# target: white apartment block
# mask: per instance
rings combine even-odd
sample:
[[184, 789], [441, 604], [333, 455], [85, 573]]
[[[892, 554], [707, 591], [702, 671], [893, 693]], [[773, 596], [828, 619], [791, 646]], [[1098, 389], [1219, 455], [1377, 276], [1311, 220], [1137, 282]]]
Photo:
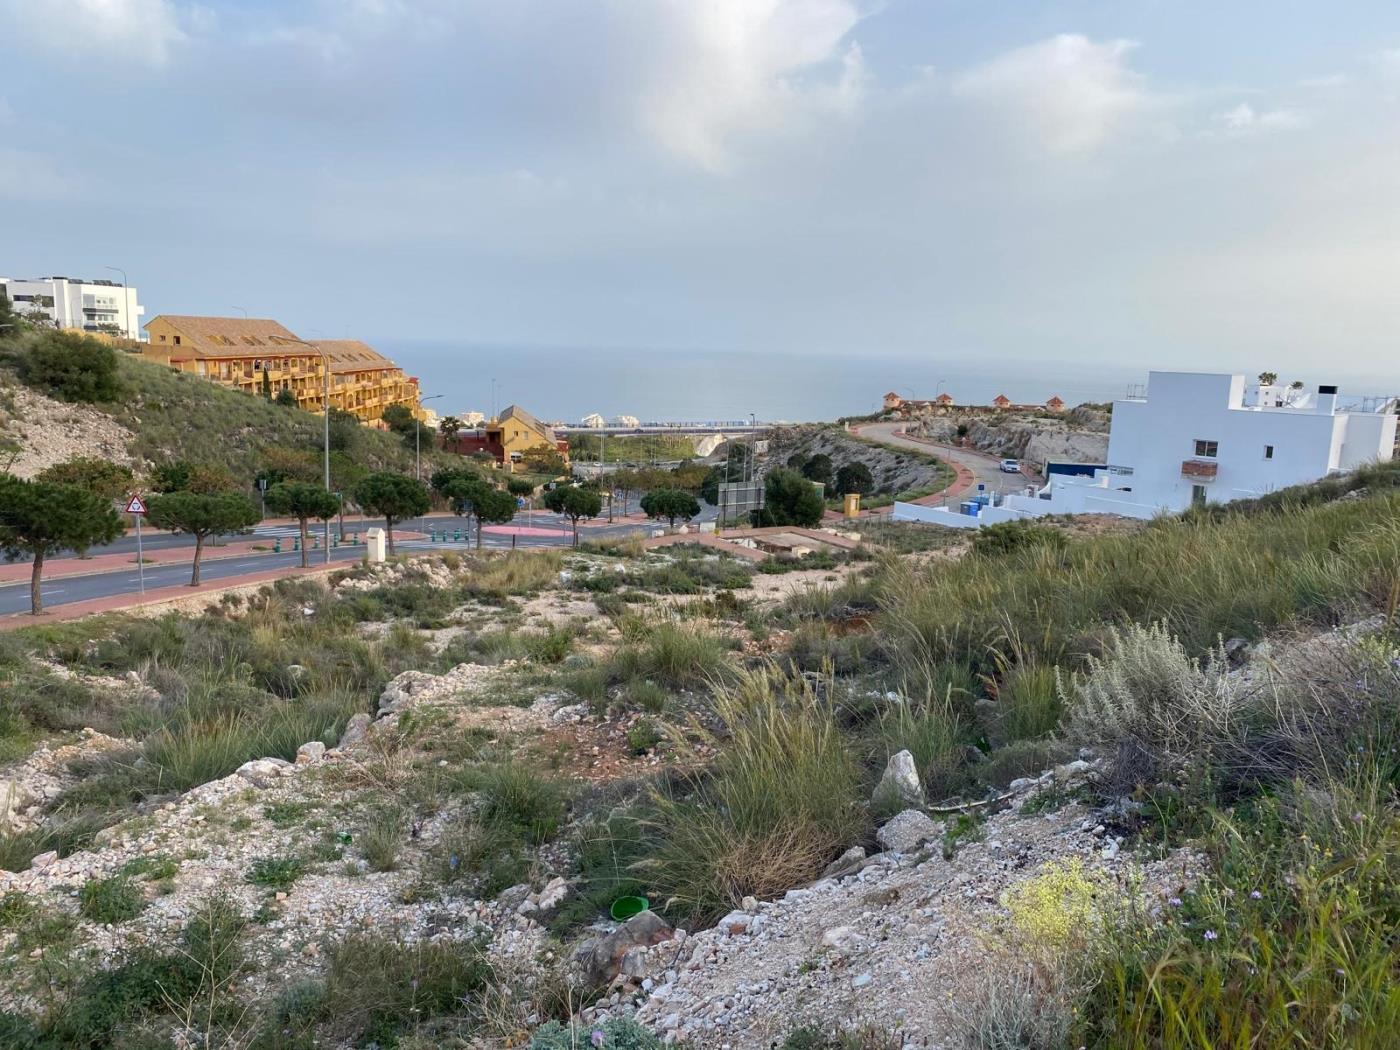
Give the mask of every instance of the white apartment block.
[[1194, 504], [1223, 503], [1257, 496], [1393, 457], [1398, 424], [1396, 398], [1342, 399], [1336, 386], [1322, 385], [1314, 392], [1272, 385], [1248, 387], [1243, 375], [1152, 372], [1145, 393], [1114, 402], [1106, 466], [1089, 476], [1052, 476], [1047, 487], [1021, 495], [1008, 495], [971, 513], [898, 504], [895, 517], [968, 527], [1047, 514], [1108, 513], [1140, 518], [1184, 510]]
[[15, 312], [21, 315], [42, 313], [58, 328], [74, 328], [89, 332], [105, 332], [133, 339], [141, 339], [141, 319], [146, 310], [139, 304], [137, 288], [108, 280], [84, 280], [61, 277], [22, 279], [0, 277], [0, 287], [10, 300]]

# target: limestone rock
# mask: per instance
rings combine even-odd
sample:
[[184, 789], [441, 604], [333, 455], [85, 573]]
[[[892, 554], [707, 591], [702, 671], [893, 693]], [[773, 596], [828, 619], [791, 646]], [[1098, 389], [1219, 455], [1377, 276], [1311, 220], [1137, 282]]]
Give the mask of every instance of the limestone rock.
[[248, 761], [237, 769], [235, 775], [251, 783], [257, 788], [266, 788], [276, 781], [292, 768], [292, 764], [282, 759], [270, 757]]
[[324, 757], [326, 750], [326, 745], [320, 741], [310, 741], [300, 746], [297, 751], [295, 762], [299, 765], [314, 764], [320, 762]]
[[867, 857], [865, 849], [860, 846], [853, 846], [825, 868], [822, 873], [821, 879], [837, 879], [857, 873], [866, 865]]
[[884, 849], [899, 853], [909, 853], [914, 851], [924, 842], [939, 836], [939, 829], [932, 819], [922, 812], [914, 809], [906, 809], [893, 818], [876, 832], [876, 839]]
[[361, 712], [352, 716], [347, 723], [338, 744], [340, 750], [350, 749], [360, 744], [364, 741], [371, 719], [367, 713]]
[[623, 958], [629, 950], [638, 947], [649, 947], [669, 939], [674, 931], [666, 922], [653, 912], [645, 910], [629, 919], [615, 930], [592, 943], [584, 961], [590, 977], [600, 984], [610, 983], [617, 975]]
[[919, 806], [924, 803], [924, 794], [913, 756], [909, 750], [903, 750], [890, 757], [874, 795], [874, 801], [888, 805]]

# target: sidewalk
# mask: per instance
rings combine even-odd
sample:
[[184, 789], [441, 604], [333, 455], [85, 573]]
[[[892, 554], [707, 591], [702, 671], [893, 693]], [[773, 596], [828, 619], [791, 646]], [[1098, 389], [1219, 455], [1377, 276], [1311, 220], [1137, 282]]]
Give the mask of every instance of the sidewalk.
[[347, 566], [343, 564], [316, 565], [306, 569], [296, 566], [274, 569], [238, 577], [207, 581], [196, 587], [181, 585], [146, 590], [145, 594], [126, 593], [59, 605], [36, 616], [26, 613], [0, 614], [0, 631], [73, 620], [92, 615], [168, 603], [243, 586], [258, 585], [293, 576], [323, 573]]

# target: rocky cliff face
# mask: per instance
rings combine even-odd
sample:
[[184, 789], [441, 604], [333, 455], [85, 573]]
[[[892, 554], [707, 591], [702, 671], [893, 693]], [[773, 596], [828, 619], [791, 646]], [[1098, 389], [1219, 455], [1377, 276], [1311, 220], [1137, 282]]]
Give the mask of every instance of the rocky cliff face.
[[16, 384], [0, 386], [0, 467], [21, 478], [29, 478], [56, 464], [80, 457], [95, 458], [132, 466], [133, 460], [128, 451], [133, 436], [131, 432], [109, 416], [89, 406], [66, 404]]
[[970, 446], [994, 455], [1022, 459], [1039, 472], [1047, 461], [1104, 463], [1108, 446], [1107, 415], [1096, 410], [1074, 409], [1062, 418], [1044, 416], [949, 416], [927, 417], [914, 424], [912, 432], [940, 441], [957, 442], [959, 426], [967, 426], [966, 437]]

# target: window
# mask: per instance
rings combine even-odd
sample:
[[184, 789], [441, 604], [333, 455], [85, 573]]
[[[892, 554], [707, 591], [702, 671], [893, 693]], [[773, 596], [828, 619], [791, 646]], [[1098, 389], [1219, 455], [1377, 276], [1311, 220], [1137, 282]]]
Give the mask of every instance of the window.
[[1202, 485], [1193, 485], [1192, 490], [1191, 501], [1193, 506], [1204, 506], [1207, 501], [1207, 494], [1206, 487]]
[[1218, 454], [1218, 441], [1197, 439], [1195, 442], [1195, 456], [1205, 458], [1216, 458]]
[[1264, 445], [1264, 460], [1272, 460], [1274, 457], [1274, 445]]
[[174, 338], [174, 345], [181, 345], [182, 340], [180, 335], [176, 335]]

